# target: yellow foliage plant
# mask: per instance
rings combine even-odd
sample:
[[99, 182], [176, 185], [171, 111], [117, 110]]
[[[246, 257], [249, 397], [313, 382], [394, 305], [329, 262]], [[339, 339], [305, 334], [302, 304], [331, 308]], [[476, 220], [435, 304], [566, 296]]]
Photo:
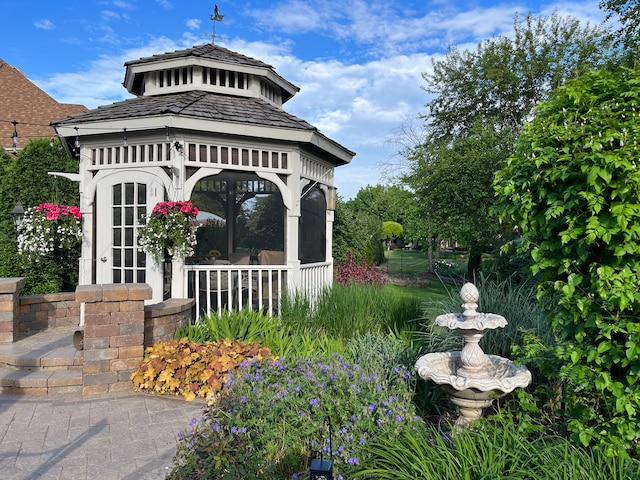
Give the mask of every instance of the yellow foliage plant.
[[238, 367], [242, 362], [274, 358], [270, 349], [257, 343], [250, 344], [228, 339], [222, 341], [201, 343], [191, 342], [185, 337], [179, 340], [157, 343], [146, 349], [144, 358], [138, 370], [131, 375], [135, 390], [146, 391], [158, 394], [182, 395], [188, 402], [198, 398], [211, 398], [223, 388], [228, 372]]

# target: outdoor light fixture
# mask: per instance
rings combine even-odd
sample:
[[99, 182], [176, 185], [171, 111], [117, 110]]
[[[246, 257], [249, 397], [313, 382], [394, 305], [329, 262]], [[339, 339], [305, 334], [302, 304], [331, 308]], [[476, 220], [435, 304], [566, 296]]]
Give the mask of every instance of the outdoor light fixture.
[[74, 127], [74, 128], [76, 132], [76, 136], [73, 150], [75, 155], [79, 157], [80, 151], [79, 132], [79, 127]]
[[330, 460], [323, 460], [324, 437], [323, 439], [320, 451], [320, 459], [312, 459], [310, 467], [310, 480], [333, 480], [333, 463], [331, 459], [332, 453], [332, 429], [331, 420], [328, 415], [325, 419], [325, 424], [328, 425], [329, 437], [329, 452]]
[[14, 226], [18, 227], [22, 222], [24, 217], [25, 211], [22, 204], [20, 200], [18, 200], [13, 209], [9, 213], [12, 219]]
[[126, 146], [128, 145], [127, 140], [128, 142], [126, 131], [127, 133], [127, 129], [125, 127], [123, 130], [123, 145]]
[[329, 187], [327, 193], [327, 210], [334, 211], [335, 211], [336, 207], [337, 193], [337, 189], [334, 187]]
[[174, 146], [179, 153], [182, 153], [183, 151], [183, 147], [181, 143], [177, 141], [174, 143]]
[[17, 124], [18, 122], [14, 120], [14, 121], [10, 122], [13, 124], [14, 128], [14, 130], [12, 136], [13, 148], [14, 152], [15, 152], [18, 146], [18, 139]]

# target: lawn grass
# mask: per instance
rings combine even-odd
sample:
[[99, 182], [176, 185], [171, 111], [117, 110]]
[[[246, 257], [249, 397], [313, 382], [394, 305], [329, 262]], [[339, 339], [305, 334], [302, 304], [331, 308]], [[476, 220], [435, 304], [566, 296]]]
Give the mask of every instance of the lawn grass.
[[389, 273], [397, 273], [411, 275], [425, 275], [428, 271], [428, 257], [426, 252], [415, 250], [408, 250], [397, 249], [393, 250], [385, 251], [385, 265]]

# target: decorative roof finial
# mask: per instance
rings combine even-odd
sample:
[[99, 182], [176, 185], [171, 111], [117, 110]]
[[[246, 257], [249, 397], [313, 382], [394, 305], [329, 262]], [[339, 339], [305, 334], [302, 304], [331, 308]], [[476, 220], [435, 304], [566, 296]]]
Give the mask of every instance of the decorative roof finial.
[[223, 18], [224, 20], [225, 15], [221, 15], [219, 12], [218, 6], [216, 3], [214, 6], [214, 13], [210, 14], [210, 18], [213, 23], [213, 29], [212, 34], [207, 35], [207, 36], [211, 36], [212, 42], [210, 43], [214, 44], [215, 43], [216, 33], [216, 23], [218, 22], [223, 23]]

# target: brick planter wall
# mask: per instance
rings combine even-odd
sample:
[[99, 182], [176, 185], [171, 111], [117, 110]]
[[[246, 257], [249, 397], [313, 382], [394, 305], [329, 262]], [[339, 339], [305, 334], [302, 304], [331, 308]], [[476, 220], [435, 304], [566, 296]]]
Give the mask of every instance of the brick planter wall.
[[189, 324], [192, 316], [192, 309], [195, 303], [195, 299], [176, 299], [172, 298], [160, 303], [146, 306], [145, 311], [144, 334], [144, 348], [148, 347], [158, 342], [172, 340], [177, 329], [184, 327]]
[[107, 284], [103, 285], [82, 285], [77, 287], [75, 297], [77, 302], [85, 302], [83, 381], [82, 395], [87, 395], [118, 391], [130, 391], [134, 387], [129, 377], [139, 366], [144, 354], [144, 323], [145, 319], [144, 300], [152, 299], [152, 288], [145, 284]]
[[25, 282], [24, 278], [21, 277], [17, 278], [0, 278], [0, 343], [12, 343], [18, 338], [19, 324], [18, 322], [19, 318], [18, 312], [19, 298], [18, 296], [20, 291], [24, 286]]

